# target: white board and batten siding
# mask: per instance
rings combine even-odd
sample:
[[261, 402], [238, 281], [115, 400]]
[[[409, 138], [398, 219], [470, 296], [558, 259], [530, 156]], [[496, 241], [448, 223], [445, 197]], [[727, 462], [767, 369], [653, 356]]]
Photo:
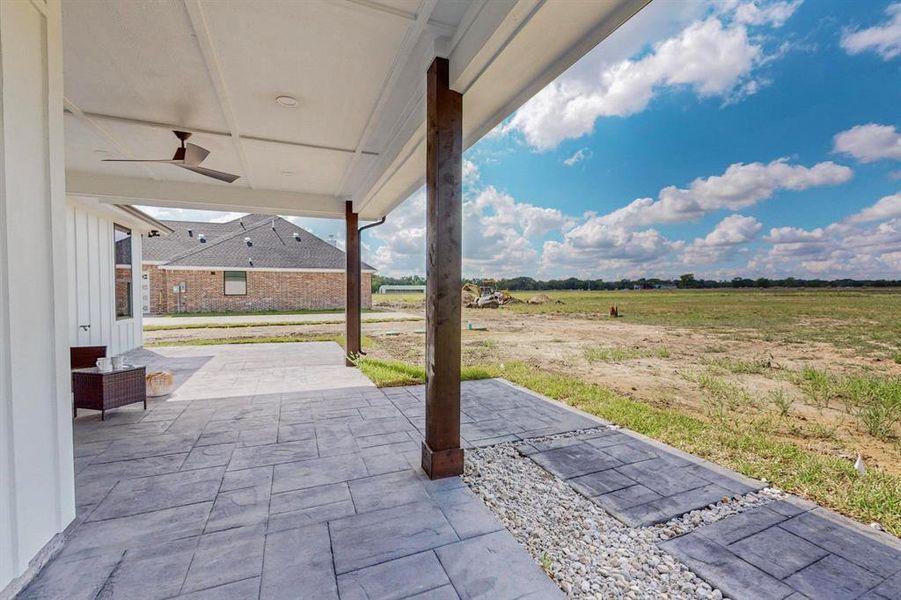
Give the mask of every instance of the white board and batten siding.
[[[84, 199], [70, 197], [67, 203], [69, 302], [69, 320], [70, 346], [106, 345], [108, 357], [121, 354], [143, 345], [142, 326], [141, 271], [141, 230], [125, 215], [117, 216], [111, 207], [98, 205], [96, 209]], [[117, 318], [115, 306], [115, 271], [114, 228], [116, 224], [131, 229], [132, 267], [132, 318]]]
[[0, 598], [13, 595], [29, 574], [39, 568], [75, 515], [72, 418], [68, 340], [66, 229], [61, 28], [61, 13], [59, 0], [25, 2], [0, 2]]

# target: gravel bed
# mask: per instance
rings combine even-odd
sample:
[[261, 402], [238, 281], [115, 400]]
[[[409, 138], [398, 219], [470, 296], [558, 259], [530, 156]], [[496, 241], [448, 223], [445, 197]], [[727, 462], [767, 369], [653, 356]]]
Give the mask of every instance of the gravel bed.
[[[645, 528], [632, 528], [623, 524], [559, 479], [519, 453], [514, 443], [478, 449], [468, 450], [464, 480], [498, 517], [506, 527], [570, 598], [723, 598], [722, 593], [699, 578], [680, 562], [657, 547], [656, 543], [775, 499], [781, 493], [767, 489], [694, 511], [656, 526]], [[579, 434], [575, 433], [543, 439], [555, 439]]]

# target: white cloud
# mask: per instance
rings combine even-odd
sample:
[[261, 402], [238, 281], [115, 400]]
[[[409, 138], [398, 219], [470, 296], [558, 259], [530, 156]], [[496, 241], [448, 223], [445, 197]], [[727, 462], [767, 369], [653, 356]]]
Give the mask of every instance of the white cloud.
[[847, 154], [864, 163], [872, 162], [883, 159], [901, 160], [901, 136], [893, 126], [871, 123], [863, 125], [859, 125], [834, 135], [834, 152]]
[[589, 159], [592, 155], [591, 151], [587, 148], [583, 148], [578, 150], [571, 156], [563, 160], [563, 163], [568, 166], [573, 166], [585, 160]]
[[364, 255], [364, 260], [378, 269], [381, 274], [391, 276], [411, 274], [425, 274], [426, 216], [426, 196], [424, 188], [416, 192], [388, 215], [385, 223], [364, 233], [365, 237], [374, 239], [378, 246], [374, 253]]
[[850, 223], [860, 223], [892, 219], [901, 217], [901, 193], [895, 193], [895, 194], [883, 197], [874, 204], [849, 217], [846, 221]]
[[691, 263], [709, 264], [723, 260], [729, 256], [741, 245], [753, 240], [762, 228], [762, 224], [753, 217], [738, 215], [727, 215], [706, 237], [695, 239], [690, 245], [686, 247], [682, 255], [682, 262]]
[[856, 278], [897, 278], [901, 264], [901, 219], [895, 218], [870, 226], [846, 222], [834, 223], [826, 227], [809, 230], [791, 227], [774, 228], [764, 239], [772, 244], [770, 250], [753, 258], [747, 265], [748, 271], [770, 276], [802, 276], [829, 278], [851, 277]]
[[462, 162], [462, 169], [463, 185], [470, 186], [477, 184], [480, 176], [478, 165], [472, 161], [464, 158]]
[[606, 63], [590, 58], [585, 64], [597, 66], [595, 71], [584, 65], [565, 74], [550, 84], [523, 106], [502, 128], [502, 132], [519, 131], [530, 146], [540, 151], [552, 149], [564, 140], [582, 136], [591, 132], [597, 119], [603, 117], [624, 117], [643, 111], [661, 90], [668, 87], [688, 87], [701, 98], [719, 96], [727, 103], [755, 93], [768, 82], [753, 76], [754, 68], [773, 59], [764, 55], [762, 36], [749, 36], [748, 27], [760, 25], [775, 27], [782, 25], [800, 5], [799, 1], [766, 4], [732, 2], [720, 8], [718, 15], [692, 22], [675, 35], [658, 43], [642, 58]]
[[607, 226], [590, 217], [585, 222], [565, 233], [563, 241], [550, 240], [544, 243], [540, 271], [550, 276], [579, 274], [583, 276], [620, 276], [641, 271], [650, 272], [684, 247], [684, 242], [669, 240], [654, 229], [631, 231], [624, 228]]
[[749, 2], [740, 2], [734, 0], [719, 3], [720, 10], [726, 12], [732, 12], [736, 22], [752, 26], [759, 26], [766, 25], [778, 28], [786, 22], [802, 4], [803, 0], [773, 2], [768, 4], [755, 1]]
[[901, 54], [901, 1], [888, 6], [885, 11], [888, 18], [885, 22], [872, 27], [860, 30], [846, 32], [842, 37], [841, 46], [850, 54], [855, 55], [867, 51], [874, 51], [885, 60], [890, 60]]
[[[463, 206], [463, 272], [468, 275], [514, 275], [534, 271], [540, 256], [533, 243], [548, 233], [572, 226], [573, 220], [556, 209], [544, 208], [515, 200], [509, 195], [489, 186], [476, 192]], [[424, 190], [420, 190], [389, 215], [385, 225], [371, 230], [371, 234], [380, 244], [367, 261], [379, 268], [380, 272], [389, 275], [415, 273], [422, 274], [425, 269], [426, 227], [426, 198]]]
[[230, 221], [245, 215], [248, 213], [236, 212], [229, 212], [201, 210], [146, 206], [136, 206], [142, 211], [157, 219], [164, 220], [222, 223]]
[[784, 189], [798, 191], [813, 187], [843, 183], [851, 179], [853, 173], [850, 168], [831, 162], [822, 162], [809, 167], [788, 164], [787, 159], [779, 159], [766, 163], [737, 163], [730, 165], [722, 175], [695, 179], [688, 188], [666, 187], [659, 192], [657, 200], [641, 198], [618, 210], [597, 218], [603, 223], [628, 227], [639, 227], [654, 224], [672, 223], [696, 220], [711, 212], [722, 209], [739, 210], [753, 205], [772, 197], [778, 191]]

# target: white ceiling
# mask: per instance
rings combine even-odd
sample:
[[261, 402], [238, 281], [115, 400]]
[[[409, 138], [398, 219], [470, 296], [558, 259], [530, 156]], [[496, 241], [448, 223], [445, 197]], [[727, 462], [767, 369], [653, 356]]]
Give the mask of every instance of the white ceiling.
[[[406, 198], [424, 179], [424, 109], [425, 71], [435, 56], [449, 57], [453, 88], [464, 93], [464, 133], [468, 147], [638, 10], [649, 0], [176, 0], [64, 0], [63, 22], [68, 192], [116, 202], [191, 207], [216, 205], [223, 210], [251, 209], [312, 216], [342, 217], [344, 200], [351, 200], [364, 219], [377, 219]], [[202, 166], [242, 175], [234, 184], [226, 184], [168, 165], [102, 162], [102, 158], [169, 158], [178, 144], [170, 129], [194, 131], [191, 141], [212, 151]], [[297, 98], [297, 108], [284, 108], [275, 102], [280, 94]]]

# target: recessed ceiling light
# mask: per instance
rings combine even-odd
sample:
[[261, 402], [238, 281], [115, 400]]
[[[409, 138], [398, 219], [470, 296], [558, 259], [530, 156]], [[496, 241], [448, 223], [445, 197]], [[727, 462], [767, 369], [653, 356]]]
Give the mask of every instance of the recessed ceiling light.
[[276, 101], [280, 106], [292, 108], [298, 106], [298, 100], [291, 96], [282, 95], [277, 97]]
[[288, 170], [284, 170], [280, 171], [280, 174], [284, 176], [292, 176], [296, 173], [294, 171]]

